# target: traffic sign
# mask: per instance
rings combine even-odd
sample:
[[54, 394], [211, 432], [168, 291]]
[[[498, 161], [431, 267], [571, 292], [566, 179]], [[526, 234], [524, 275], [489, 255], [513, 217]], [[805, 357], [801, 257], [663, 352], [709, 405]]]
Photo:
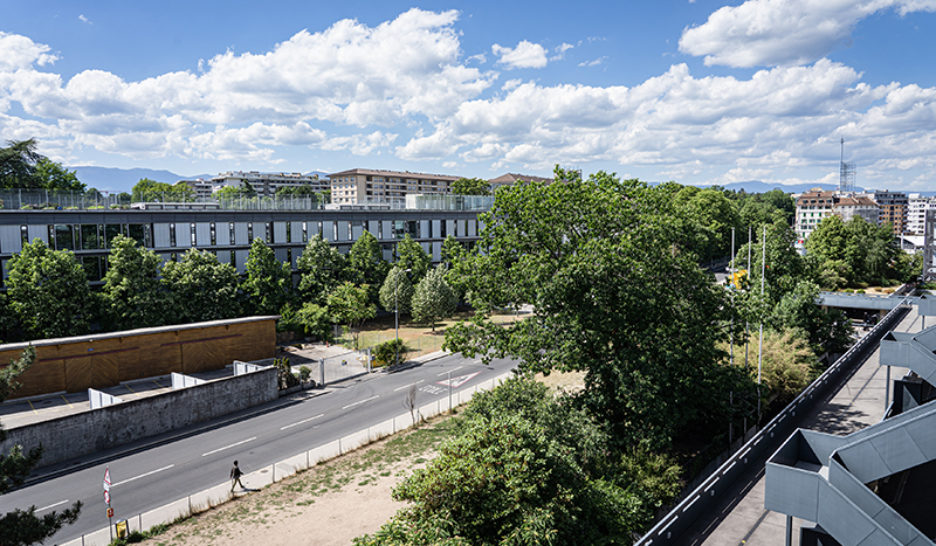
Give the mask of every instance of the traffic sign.
[[111, 481], [108, 467], [106, 467], [103, 482], [103, 487], [104, 491], [109, 491], [111, 486]]
[[106, 513], [108, 518], [112, 518], [114, 515], [114, 510], [112, 507], [108, 507]]
[[109, 505], [110, 503], [110, 496], [109, 491], [104, 491], [104, 499], [105, 503]]

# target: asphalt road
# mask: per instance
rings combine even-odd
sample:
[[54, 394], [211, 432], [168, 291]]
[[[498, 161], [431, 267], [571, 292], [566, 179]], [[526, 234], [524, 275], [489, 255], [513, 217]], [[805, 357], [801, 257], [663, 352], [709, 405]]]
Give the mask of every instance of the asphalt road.
[[64, 542], [107, 526], [102, 486], [105, 467], [110, 468], [112, 505], [115, 510], [115, 520], [131, 517], [226, 481], [233, 460], [238, 460], [244, 472], [248, 473], [406, 412], [404, 401], [409, 385], [417, 385], [417, 406], [448, 397], [448, 387], [439, 384], [450, 376], [465, 381], [454, 390], [466, 388], [490, 379], [514, 367], [516, 361], [496, 360], [486, 367], [478, 360], [451, 355], [394, 373], [377, 373], [334, 387], [322, 395], [312, 391], [296, 394], [246, 412], [145, 443], [128, 445], [113, 453], [99, 454], [63, 467], [47, 469], [54, 475], [0, 497], [0, 513], [36, 505], [38, 515], [66, 507], [78, 499], [85, 503], [79, 520], [50, 539], [48, 543]]

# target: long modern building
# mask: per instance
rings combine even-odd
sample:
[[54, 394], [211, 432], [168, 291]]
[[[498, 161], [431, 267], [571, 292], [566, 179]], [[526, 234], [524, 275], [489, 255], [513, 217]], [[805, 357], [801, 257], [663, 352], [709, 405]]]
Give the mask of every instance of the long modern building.
[[329, 190], [329, 184], [327, 180], [320, 178], [316, 175], [305, 175], [301, 173], [264, 173], [256, 171], [231, 171], [221, 173], [211, 179], [212, 191], [215, 192], [224, 187], [239, 187], [246, 182], [259, 194], [265, 196], [275, 195], [277, 189], [284, 187], [294, 187], [308, 185], [317, 193]]
[[345, 254], [365, 231], [372, 233], [381, 244], [385, 260], [392, 260], [396, 242], [408, 234], [422, 246], [435, 262], [440, 261], [442, 241], [450, 234], [469, 246], [475, 241], [480, 228], [476, 210], [408, 209], [395, 210], [358, 208], [351, 210], [6, 210], [0, 210], [0, 263], [3, 279], [8, 275], [8, 261], [29, 241], [40, 239], [53, 248], [72, 250], [84, 267], [92, 283], [100, 282], [106, 270], [110, 243], [118, 233], [131, 237], [166, 260], [176, 259], [191, 247], [216, 253], [221, 262], [231, 264], [244, 274], [250, 243], [260, 237], [274, 250], [276, 257], [296, 270], [296, 261], [310, 238], [319, 234]]

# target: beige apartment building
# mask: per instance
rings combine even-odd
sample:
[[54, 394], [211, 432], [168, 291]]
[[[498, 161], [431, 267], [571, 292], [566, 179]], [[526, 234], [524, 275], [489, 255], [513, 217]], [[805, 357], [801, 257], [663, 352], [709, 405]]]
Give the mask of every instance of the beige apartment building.
[[461, 177], [445, 175], [355, 168], [329, 175], [332, 203], [338, 205], [350, 205], [374, 203], [403, 205], [407, 194], [451, 194], [451, 184]]

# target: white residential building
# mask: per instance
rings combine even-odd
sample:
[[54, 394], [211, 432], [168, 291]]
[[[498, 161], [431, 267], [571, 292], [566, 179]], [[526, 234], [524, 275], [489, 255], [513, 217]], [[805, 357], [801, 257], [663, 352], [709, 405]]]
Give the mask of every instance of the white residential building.
[[927, 210], [936, 208], [936, 196], [923, 196], [918, 193], [910, 193], [908, 199], [906, 233], [920, 235], [924, 233], [926, 213]]
[[796, 201], [795, 231], [798, 240], [803, 243], [823, 219], [832, 214], [835, 198], [835, 192], [829, 191], [824, 191], [819, 188], [815, 188], [797, 196]]
[[257, 194], [267, 196], [275, 195], [277, 189], [284, 187], [293, 187], [305, 185], [310, 185], [315, 192], [319, 193], [330, 189], [328, 181], [320, 178], [316, 175], [306, 175], [299, 173], [263, 173], [256, 171], [245, 172], [241, 171], [231, 171], [221, 173], [211, 179], [214, 193], [224, 187], [241, 187], [245, 182], [249, 184]]
[[356, 168], [328, 175], [331, 185], [331, 203], [339, 205], [352, 205], [370, 203], [388, 203], [403, 206], [407, 194], [451, 194], [451, 184], [460, 178], [456, 176]]

